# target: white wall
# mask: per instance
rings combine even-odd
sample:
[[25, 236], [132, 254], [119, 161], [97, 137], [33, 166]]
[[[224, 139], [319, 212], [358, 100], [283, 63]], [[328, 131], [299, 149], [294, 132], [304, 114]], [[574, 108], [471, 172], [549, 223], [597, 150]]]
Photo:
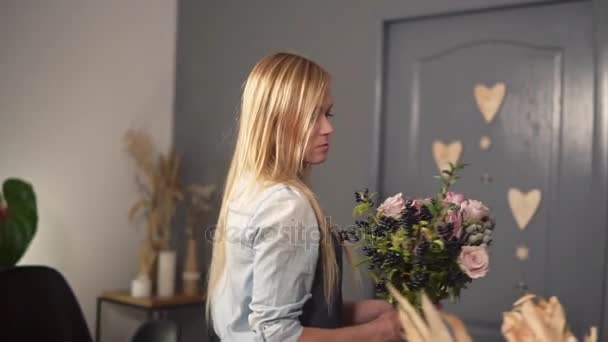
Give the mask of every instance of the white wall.
[[24, 178], [33, 184], [38, 197], [39, 231], [21, 264], [41, 264], [53, 266], [63, 273], [76, 293], [93, 333], [96, 295], [105, 290], [127, 287], [136, 270], [136, 250], [140, 232], [126, 220], [128, 207], [137, 199], [132, 177], [133, 165], [123, 149], [122, 136], [129, 127], [144, 126], [155, 136], [159, 145], [166, 149], [172, 140], [172, 113], [174, 82], [177, 0], [115, 0], [93, 1], [67, 0], [0, 0], [0, 180], [13, 176]]

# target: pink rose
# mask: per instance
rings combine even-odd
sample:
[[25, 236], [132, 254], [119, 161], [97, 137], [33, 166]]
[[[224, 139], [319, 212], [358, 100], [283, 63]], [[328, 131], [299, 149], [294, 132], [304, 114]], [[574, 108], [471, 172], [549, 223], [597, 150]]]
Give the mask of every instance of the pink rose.
[[427, 198], [423, 199], [413, 199], [412, 202], [412, 206], [416, 208], [417, 209], [419, 209], [425, 205], [425, 203], [430, 203], [432, 199], [433, 198]]
[[378, 207], [378, 211], [383, 215], [395, 218], [395, 219], [399, 218], [401, 213], [405, 208], [405, 200], [403, 199], [402, 192], [388, 198]]
[[444, 203], [450, 203], [458, 205], [460, 205], [465, 199], [463, 194], [456, 193], [452, 192], [447, 192], [447, 193], [444, 199]]
[[449, 210], [448, 211], [444, 221], [447, 223], [452, 223], [453, 225], [453, 234], [456, 238], [460, 238], [461, 234], [462, 226], [462, 222], [463, 220], [461, 211]]
[[461, 211], [463, 214], [463, 219], [466, 221], [481, 220], [489, 215], [489, 210], [482, 202], [475, 200], [466, 200], [460, 204]]
[[463, 246], [460, 254], [458, 258], [458, 263], [461, 270], [471, 278], [474, 279], [480, 278], [485, 276], [489, 269], [489, 257], [486, 246]]

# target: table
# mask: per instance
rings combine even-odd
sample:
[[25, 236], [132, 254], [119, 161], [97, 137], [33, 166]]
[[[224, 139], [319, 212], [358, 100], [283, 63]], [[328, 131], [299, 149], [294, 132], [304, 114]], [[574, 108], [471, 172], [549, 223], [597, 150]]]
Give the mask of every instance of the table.
[[104, 302], [136, 308], [145, 311], [148, 319], [153, 318], [165, 318], [168, 311], [171, 310], [184, 307], [200, 306], [202, 311], [205, 300], [205, 295], [203, 294], [193, 296], [180, 294], [177, 294], [171, 297], [159, 297], [139, 298], [131, 297], [128, 290], [117, 290], [102, 293], [97, 299], [95, 341], [100, 342], [101, 328], [101, 315], [102, 305]]

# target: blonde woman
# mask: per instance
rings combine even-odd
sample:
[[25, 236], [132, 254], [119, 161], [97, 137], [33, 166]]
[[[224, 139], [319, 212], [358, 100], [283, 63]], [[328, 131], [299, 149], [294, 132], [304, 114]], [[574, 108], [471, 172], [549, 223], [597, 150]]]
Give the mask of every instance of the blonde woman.
[[295, 54], [279, 53], [264, 58], [255, 65], [244, 85], [236, 146], [227, 177], [222, 204], [215, 233], [212, 260], [209, 275], [207, 314], [211, 314], [214, 330], [223, 341], [350, 341], [399, 341], [400, 327], [394, 308], [379, 299], [342, 303], [341, 287], [342, 247], [330, 228], [309, 183], [311, 167], [326, 160], [329, 149], [329, 139], [334, 130], [330, 121], [333, 102], [329, 74], [314, 62]]

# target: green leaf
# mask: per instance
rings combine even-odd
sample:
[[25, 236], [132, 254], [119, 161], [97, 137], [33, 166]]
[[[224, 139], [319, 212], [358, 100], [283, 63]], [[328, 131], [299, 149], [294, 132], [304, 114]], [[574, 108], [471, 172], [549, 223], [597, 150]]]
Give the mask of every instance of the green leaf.
[[441, 251], [444, 249], [444, 245], [443, 241], [437, 239], [433, 241], [430, 246], [431, 251], [435, 252], [436, 253]]
[[390, 281], [395, 273], [396, 272], [399, 270], [394, 268], [388, 273], [387, 279]]
[[363, 202], [365, 203], [361, 203], [354, 207], [352, 214], [353, 217], [357, 217], [365, 213], [371, 209], [371, 204], [367, 202]]
[[397, 251], [401, 251], [401, 246], [405, 239], [405, 230], [401, 229], [394, 233], [391, 237], [391, 241], [392, 247], [389, 249]]
[[427, 205], [426, 205], [429, 210], [429, 211], [433, 217], [436, 217], [438, 212], [437, 207], [436, 209], [435, 205], [429, 204]]
[[387, 244], [385, 243], [381, 243], [383, 244], [379, 244], [377, 247], [380, 252], [382, 252], [382, 254], [386, 254], [388, 250]]
[[427, 227], [423, 227], [422, 226], [421, 231], [430, 241], [433, 237], [433, 232], [429, 229]]
[[0, 266], [11, 266], [16, 264], [24, 254], [37, 231], [37, 226], [38, 220], [35, 194], [31, 185], [19, 179], [7, 179], [4, 183], [2, 188], [7, 208], [7, 216], [0, 219]]

